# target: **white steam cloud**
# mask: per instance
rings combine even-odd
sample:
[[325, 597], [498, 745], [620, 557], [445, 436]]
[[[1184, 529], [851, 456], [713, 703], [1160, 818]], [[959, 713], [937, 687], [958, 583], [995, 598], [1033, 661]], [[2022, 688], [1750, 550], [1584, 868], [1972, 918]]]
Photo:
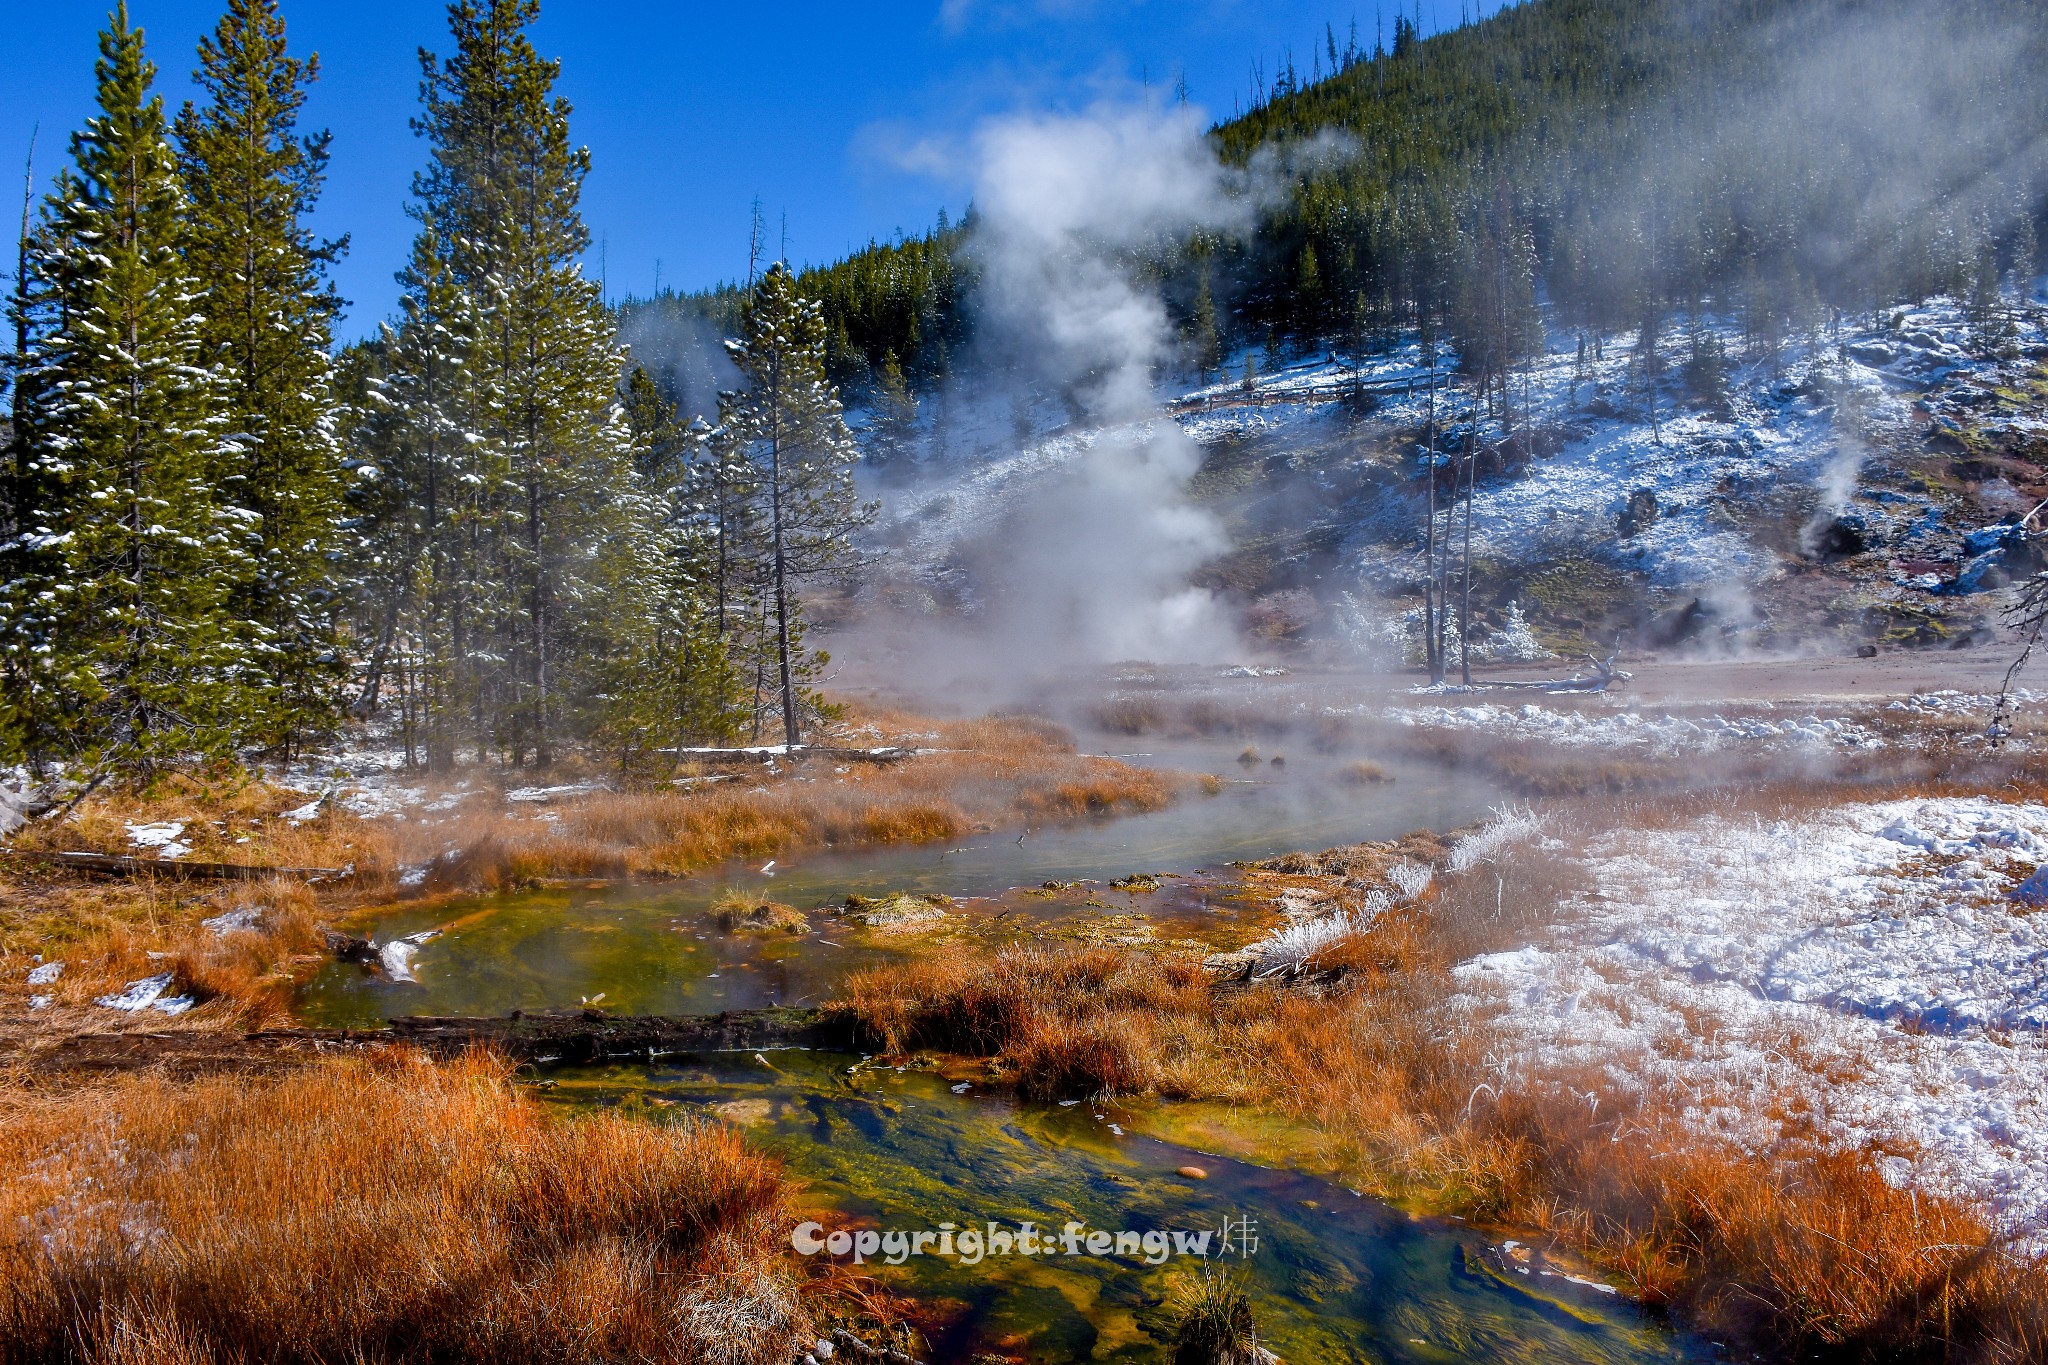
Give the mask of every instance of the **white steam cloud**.
[[991, 124], [975, 139], [975, 203], [982, 218], [973, 249], [982, 271], [985, 323], [996, 329], [995, 341], [1042, 379], [1075, 389], [1091, 416], [1109, 422], [1138, 420], [1153, 411], [1153, 370], [1169, 354], [1172, 338], [1166, 312], [1156, 293], [1137, 284], [1129, 268], [1131, 251], [1201, 230], [1232, 234], [1249, 230], [1256, 204], [1218, 161], [1193, 110], [1140, 107], [1077, 116], [1012, 119]]
[[1131, 659], [1188, 663], [1234, 656], [1240, 647], [1226, 607], [1189, 578], [1229, 546], [1223, 527], [1187, 495], [1201, 452], [1158, 407], [1154, 377], [1174, 352], [1175, 336], [1164, 304], [1133, 270], [1138, 251], [1201, 231], [1230, 235], [1250, 229], [1257, 204], [1243, 177], [1218, 162], [1196, 111], [1148, 107], [1098, 108], [1084, 115], [1007, 118], [985, 126], [971, 144], [977, 223], [972, 249], [980, 280], [976, 329], [984, 379], [1008, 373], [1027, 398], [1057, 394], [1086, 429], [1078, 455], [1006, 499], [1000, 519], [959, 556], [975, 582], [981, 610], [969, 631], [974, 662], [1019, 682], [1072, 666]]

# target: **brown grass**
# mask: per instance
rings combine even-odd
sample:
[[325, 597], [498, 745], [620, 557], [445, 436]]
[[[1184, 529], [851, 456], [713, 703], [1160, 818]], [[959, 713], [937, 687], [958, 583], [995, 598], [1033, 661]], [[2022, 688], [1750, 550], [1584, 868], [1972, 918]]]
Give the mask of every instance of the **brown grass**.
[[1066, 732], [1030, 717], [993, 717], [934, 725], [939, 738], [915, 741], [937, 751], [887, 766], [809, 761], [777, 776], [745, 768], [723, 782], [682, 791], [663, 786], [596, 795], [560, 809], [558, 821], [512, 821], [496, 810], [478, 811], [421, 832], [436, 848], [452, 842], [467, 851], [436, 875], [492, 888], [545, 877], [690, 873], [731, 860], [775, 857], [806, 848], [939, 841], [1002, 825], [1033, 825], [1160, 809], [1175, 798], [1181, 779], [1110, 759], [1078, 754]]
[[[1577, 885], [1564, 858], [1516, 856], [1438, 881], [1419, 903], [1399, 906], [1323, 957], [1324, 976], [1309, 988], [1210, 982], [1193, 956], [1100, 948], [1017, 947], [869, 970], [851, 979], [837, 1008], [882, 1049], [942, 1048], [988, 1056], [1026, 1094], [1072, 1097], [1107, 1091], [1252, 1103], [1310, 1123], [1331, 1141], [1350, 1183], [1426, 1209], [1537, 1233], [1534, 1240], [1588, 1257], [1701, 1328], [1776, 1352], [1832, 1348], [1850, 1359], [2021, 1362], [2048, 1354], [2048, 1267], [2007, 1254], [1977, 1217], [1951, 1202], [1892, 1188], [1868, 1154], [1833, 1150], [1794, 1131], [1775, 1150], [1756, 1154], [1698, 1134], [1670, 1107], [1617, 1094], [1600, 1074], [1555, 1078], [1557, 1085], [1501, 1091], [1486, 1024], [1452, 1003], [1451, 965], [1473, 954], [1517, 943]], [[1323, 873], [1341, 898], [1432, 843], [1413, 839], [1398, 848], [1367, 846], [1288, 861], [1288, 872]], [[1693, 797], [1680, 805], [1791, 814], [1804, 804], [1901, 793], [1896, 789], [1825, 795], [1782, 787]], [[1590, 828], [1616, 827], [1629, 813], [1613, 802], [1580, 812]]]
[[711, 908], [718, 927], [727, 932], [779, 933], [802, 934], [809, 930], [809, 921], [800, 911], [786, 904], [764, 901], [738, 888], [729, 888], [714, 900]]
[[504, 1067], [484, 1059], [441, 1065], [400, 1055], [319, 1065], [278, 1075], [174, 1083], [146, 1076], [66, 1094], [10, 1094], [0, 1112], [0, 1360], [29, 1362], [428, 1361], [508, 1360], [785, 1362], [811, 1323], [791, 1284], [767, 1267], [784, 1220], [784, 1189], [777, 1168], [720, 1125], [556, 1116], [512, 1088]]

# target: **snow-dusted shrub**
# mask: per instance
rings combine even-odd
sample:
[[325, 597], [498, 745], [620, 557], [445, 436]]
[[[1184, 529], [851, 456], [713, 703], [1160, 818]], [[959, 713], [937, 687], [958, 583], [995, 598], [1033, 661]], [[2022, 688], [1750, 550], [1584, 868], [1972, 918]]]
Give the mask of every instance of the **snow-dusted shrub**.
[[1258, 956], [1257, 975], [1262, 977], [1309, 967], [1319, 955], [1351, 935], [1365, 931], [1390, 904], [1384, 893], [1372, 892], [1358, 909], [1291, 924], [1253, 945], [1252, 949]]
[[1502, 625], [1474, 641], [1472, 652], [1473, 660], [1495, 663], [1519, 663], [1536, 662], [1552, 658], [1553, 654], [1540, 643], [1527, 621], [1518, 602], [1510, 602]]
[[[1347, 593], [1341, 595], [1332, 615], [1336, 636], [1352, 653], [1375, 662], [1413, 666], [1426, 662], [1426, 621], [1420, 606], [1398, 611]], [[1536, 662], [1554, 657], [1536, 637], [1518, 603], [1511, 603], [1499, 630], [1476, 629], [1470, 656], [1475, 663], [1507, 663]], [[1455, 668], [1462, 656], [1462, 638], [1455, 608], [1441, 624], [1445, 662]]]
[[1494, 809], [1492, 820], [1478, 831], [1461, 839], [1453, 848], [1448, 863], [1450, 872], [1462, 873], [1513, 845], [1535, 837], [1541, 833], [1542, 821], [1533, 808], [1508, 805]]
[[1426, 865], [1404, 861], [1389, 868], [1387, 875], [1404, 900], [1414, 900], [1427, 890], [1433, 879], [1433, 870]]

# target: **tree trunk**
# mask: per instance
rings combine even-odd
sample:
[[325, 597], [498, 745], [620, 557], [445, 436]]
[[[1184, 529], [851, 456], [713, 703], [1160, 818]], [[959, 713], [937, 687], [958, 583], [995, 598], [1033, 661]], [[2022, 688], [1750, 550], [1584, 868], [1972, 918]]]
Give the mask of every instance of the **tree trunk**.
[[1427, 514], [1425, 600], [1425, 659], [1432, 685], [1442, 684], [1444, 672], [1439, 618], [1441, 613], [1438, 594], [1437, 541], [1435, 514], [1437, 499], [1435, 401], [1436, 397], [1434, 345], [1429, 352], [1429, 390], [1425, 437], [1427, 492]]
[[1463, 578], [1460, 617], [1460, 658], [1462, 683], [1469, 688], [1472, 682], [1469, 653], [1470, 647], [1470, 616], [1472, 561], [1471, 557], [1472, 511], [1476, 479], [1476, 452], [1467, 457], [1466, 493], [1462, 563]]

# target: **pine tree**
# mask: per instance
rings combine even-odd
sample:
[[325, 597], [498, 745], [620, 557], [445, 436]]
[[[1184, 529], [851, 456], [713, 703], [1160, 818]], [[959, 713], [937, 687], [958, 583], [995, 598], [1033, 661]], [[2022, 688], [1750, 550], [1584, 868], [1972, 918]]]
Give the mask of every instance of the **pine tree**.
[[722, 425], [734, 445], [754, 466], [767, 537], [766, 602], [785, 743], [801, 743], [805, 679], [824, 659], [805, 650], [800, 585], [834, 570], [848, 558], [850, 535], [874, 513], [856, 500], [850, 471], [859, 453], [843, 419], [839, 397], [825, 372], [825, 330], [820, 305], [799, 295], [790, 271], [778, 261], [756, 283], [743, 312], [741, 337], [727, 345], [748, 386], [726, 397]]
[[901, 466], [915, 456], [917, 403], [895, 354], [892, 350], [885, 353], [875, 372], [875, 389], [870, 427], [872, 434], [868, 455], [869, 462], [879, 468], [901, 472]]
[[71, 141], [72, 159], [46, 203], [29, 256], [29, 270], [48, 305], [22, 377], [35, 500], [25, 511], [20, 576], [7, 585], [4, 720], [8, 746], [39, 762], [60, 757], [101, 772], [201, 755], [228, 755], [259, 701], [258, 677], [229, 610], [253, 567], [245, 550], [253, 516], [216, 500], [213, 479], [230, 458], [219, 375], [207, 365], [196, 315], [201, 291], [182, 255], [188, 213], [142, 40], [121, 3], [102, 37], [96, 67], [98, 112]]
[[209, 98], [204, 109], [187, 104], [175, 125], [190, 212], [185, 254], [193, 274], [208, 286], [199, 299], [205, 355], [226, 381], [227, 412], [238, 447], [217, 484], [227, 497], [259, 517], [250, 540], [257, 570], [237, 594], [236, 611], [256, 628], [260, 664], [271, 686], [260, 738], [286, 752], [335, 723], [345, 673], [334, 622], [338, 599], [334, 562], [343, 486], [331, 391], [331, 324], [341, 302], [322, 277], [346, 243], [317, 243], [305, 226], [322, 184], [329, 135], [298, 136], [298, 117], [319, 64], [289, 57], [275, 0], [229, 0], [227, 13], [200, 46], [196, 82]]
[[456, 421], [468, 446], [462, 478], [476, 493], [457, 518], [463, 572], [475, 586], [446, 637], [477, 734], [512, 762], [550, 763], [559, 740], [589, 718], [578, 714], [591, 692], [584, 666], [605, 655], [610, 614], [604, 596], [648, 509], [634, 479], [634, 442], [615, 393], [625, 365], [612, 316], [576, 262], [589, 240], [577, 206], [590, 155], [569, 142], [569, 105], [552, 91], [560, 66], [537, 55], [525, 31], [539, 13], [535, 0], [459, 0], [448, 9], [455, 50], [445, 61], [423, 56], [422, 111], [414, 126], [432, 145], [432, 164], [415, 182], [416, 215], [471, 323], [447, 337], [448, 363], [464, 369], [466, 398]]
[[458, 286], [437, 229], [427, 224], [415, 240], [397, 325], [386, 325], [378, 343], [350, 355], [357, 370], [343, 414], [355, 477], [349, 499], [354, 538], [350, 576], [360, 585], [358, 634], [370, 643], [369, 670], [356, 710], [366, 714], [378, 709], [390, 665], [398, 664], [402, 734], [410, 764], [423, 754], [428, 766], [443, 771], [454, 763], [461, 743], [479, 734], [480, 690], [471, 658], [479, 600], [489, 587], [478, 579], [490, 508], [499, 500], [491, 451], [471, 436], [470, 418], [478, 408], [469, 356], [478, 323], [471, 296]]
[[614, 557], [606, 597], [618, 646], [599, 666], [601, 709], [598, 740], [631, 767], [662, 749], [725, 742], [737, 734], [745, 718], [738, 701], [743, 685], [728, 642], [718, 628], [712, 567], [716, 563], [717, 523], [711, 508], [711, 454], [702, 422], [686, 430], [675, 406], [643, 370], [636, 368], [625, 386], [625, 413], [641, 453], [641, 481], [654, 517], [626, 554]]

